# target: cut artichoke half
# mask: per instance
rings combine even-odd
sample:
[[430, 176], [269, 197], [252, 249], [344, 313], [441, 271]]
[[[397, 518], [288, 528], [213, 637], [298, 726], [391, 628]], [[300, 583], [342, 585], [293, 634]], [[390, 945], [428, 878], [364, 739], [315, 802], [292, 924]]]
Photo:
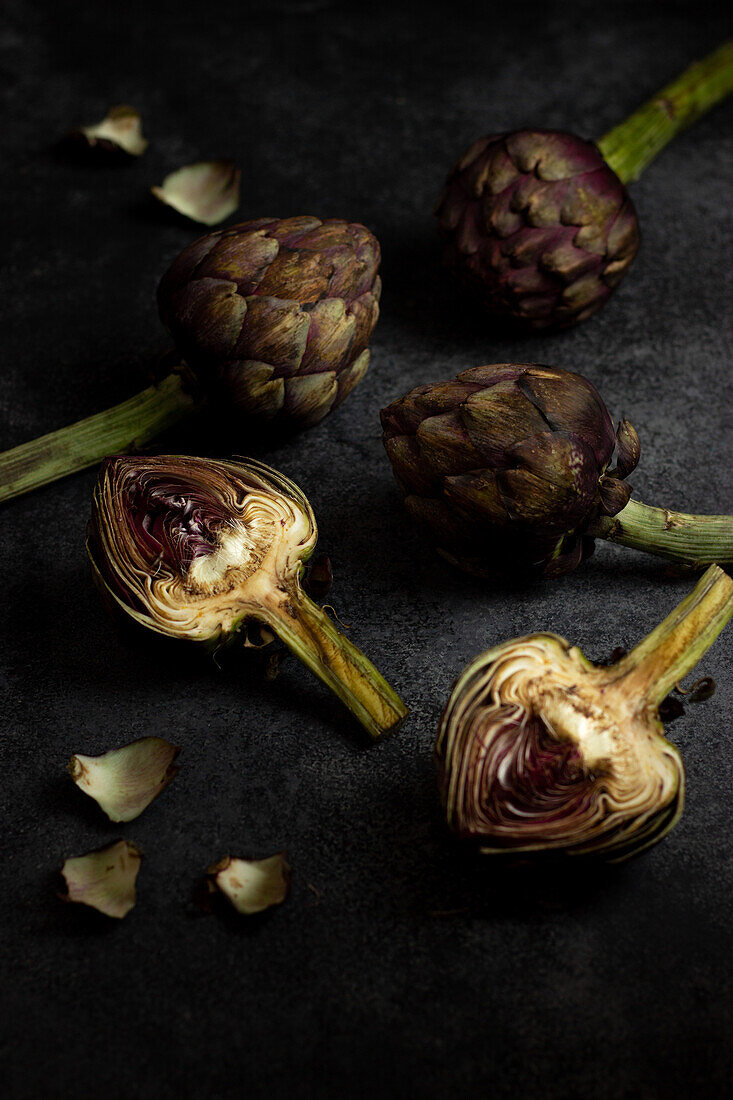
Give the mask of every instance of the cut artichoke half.
[[75, 754], [69, 762], [68, 771], [80, 790], [95, 800], [110, 820], [117, 822], [134, 820], [159, 795], [177, 774], [179, 769], [174, 763], [181, 749], [158, 737], [146, 737], [99, 756]]
[[611, 667], [595, 667], [578, 649], [554, 634], [534, 634], [502, 644], [477, 657], [458, 679], [441, 720], [436, 748], [443, 800], [449, 827], [460, 837], [474, 841], [487, 854], [562, 852], [568, 854], [597, 854], [617, 863], [663, 839], [679, 819], [684, 804], [684, 770], [678, 750], [665, 739], [657, 708], [672, 686], [691, 670], [733, 614], [733, 581], [713, 565], [685, 601], [628, 655]]
[[306, 559], [312, 554], [317, 538], [315, 518], [305, 495], [289, 479], [255, 460], [217, 461], [179, 456], [121, 456], [105, 461], [95, 488], [88, 546], [96, 579], [123, 611], [138, 623], [162, 634], [216, 646], [234, 639], [252, 619], [280, 638], [349, 708], [374, 737], [401, 723], [407, 712], [405, 706], [370, 663], [303, 592], [300, 581]]

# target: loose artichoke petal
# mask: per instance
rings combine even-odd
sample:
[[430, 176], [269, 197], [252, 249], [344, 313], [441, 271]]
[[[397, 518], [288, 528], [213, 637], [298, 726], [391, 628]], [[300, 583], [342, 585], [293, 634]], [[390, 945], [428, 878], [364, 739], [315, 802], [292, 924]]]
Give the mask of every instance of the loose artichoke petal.
[[249, 860], [227, 857], [210, 867], [207, 873], [210, 882], [230, 903], [237, 912], [244, 915], [256, 914], [283, 902], [289, 892], [291, 870], [284, 851], [268, 858], [260, 860]]
[[141, 156], [149, 144], [142, 134], [141, 119], [138, 111], [131, 106], [121, 105], [111, 108], [105, 118], [99, 123], [72, 131], [71, 137], [81, 136], [90, 148], [105, 152], [120, 152], [135, 157]]
[[108, 846], [79, 857], [70, 858], [65, 861], [61, 871], [66, 883], [67, 891], [64, 900], [89, 906], [110, 917], [121, 919], [134, 907], [136, 900], [136, 879], [139, 871], [142, 854], [137, 846], [125, 840], [120, 840]]
[[241, 173], [230, 161], [214, 161], [187, 165], [166, 176], [161, 186], [153, 186], [150, 191], [156, 199], [172, 208], [185, 217], [205, 225], [214, 225], [226, 219], [238, 208]]
[[160, 794], [180, 770], [174, 763], [181, 749], [158, 737], [147, 737], [97, 757], [75, 754], [68, 765], [69, 774], [80, 789], [95, 800], [109, 819], [116, 822], [133, 820]]

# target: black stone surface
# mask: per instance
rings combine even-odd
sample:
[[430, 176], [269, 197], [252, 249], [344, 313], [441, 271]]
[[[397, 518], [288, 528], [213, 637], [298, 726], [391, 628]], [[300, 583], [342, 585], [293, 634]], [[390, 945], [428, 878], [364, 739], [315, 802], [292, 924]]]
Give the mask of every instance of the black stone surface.
[[[432, 204], [455, 157], [481, 133], [528, 124], [600, 135], [730, 31], [720, 7], [703, 3], [343, 4], [325, 2], [182, 5], [4, 1], [2, 32], [2, 357], [0, 445], [15, 445], [133, 394], [167, 344], [152, 302], [157, 281], [175, 254], [199, 232], [148, 204], [145, 190], [182, 163], [224, 155], [243, 167], [241, 217], [310, 213], [364, 220], [383, 242], [384, 306], [367, 379], [330, 420], [266, 456], [306, 489], [337, 575], [333, 601], [351, 634], [408, 700], [413, 714], [400, 734], [370, 749], [335, 700], [291, 660], [273, 684], [260, 683], [245, 660], [228, 659], [221, 669], [179, 649], [130, 642], [107, 621], [90, 582], [83, 544], [94, 472], [86, 472], [6, 506], [1, 516], [3, 657], [0, 817], [2, 821], [2, 1062], [8, 1097], [400, 1097], [646, 1098], [724, 1094], [730, 1073], [730, 834], [732, 674], [729, 631], [699, 666], [717, 680], [717, 694], [670, 727], [687, 765], [688, 797], [683, 821], [663, 844], [624, 868], [509, 875], [457, 853], [442, 832], [430, 754], [437, 718], [453, 678], [481, 648], [537, 628], [557, 630], [598, 659], [641, 638], [691, 586], [651, 558], [605, 546], [572, 577], [519, 590], [471, 582], [436, 562], [405, 521], [380, 441], [378, 408], [409, 388], [487, 361], [535, 360], [582, 371], [599, 386], [613, 414], [633, 420], [645, 448], [633, 485], [640, 499], [699, 512], [732, 510], [729, 365], [723, 318], [730, 299], [730, 108], [720, 107], [675, 141], [632, 188], [645, 238], [640, 255], [617, 295], [597, 318], [562, 336], [505, 337], [463, 310], [439, 273]], [[182, 744], [180, 777], [140, 818], [120, 831], [74, 788], [63, 768], [73, 751], [96, 753], [151, 733]], [[289, 902], [262, 918], [238, 921], [199, 915], [191, 894], [205, 866], [224, 853], [261, 857], [286, 847], [295, 873]], [[137, 908], [120, 924], [57, 900], [55, 868], [121, 834], [144, 848]], [[123, 166], [83, 167], [57, 155], [53, 143], [70, 126], [94, 121], [119, 101], [139, 107], [151, 147], [141, 160]], [[167, 449], [214, 453], [232, 446], [212, 424], [170, 433]]]

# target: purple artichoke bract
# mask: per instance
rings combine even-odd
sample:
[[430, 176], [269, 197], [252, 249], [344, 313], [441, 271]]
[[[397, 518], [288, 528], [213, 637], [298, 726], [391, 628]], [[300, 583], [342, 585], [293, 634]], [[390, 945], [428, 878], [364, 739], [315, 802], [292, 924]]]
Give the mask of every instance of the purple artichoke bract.
[[158, 301], [161, 318], [170, 331], [178, 349], [213, 397], [251, 420], [294, 430], [314, 425], [342, 401], [366, 373], [369, 361], [368, 343], [378, 318], [381, 284], [378, 274], [380, 251], [378, 241], [365, 226], [336, 219], [322, 221], [314, 217], [295, 217], [283, 220], [262, 218], [209, 234], [190, 245], [175, 260], [159, 284]]
[[[468, 571], [480, 574], [531, 567], [556, 575], [574, 568], [591, 546], [583, 534], [590, 521], [600, 514], [612, 515], [624, 508], [631, 491], [622, 479], [635, 467], [639, 453], [637, 433], [625, 422], [616, 436], [610, 416], [596, 389], [580, 375], [540, 365], [495, 364], [464, 371], [453, 381], [419, 387], [383, 410], [384, 443], [410, 514], [430, 532], [442, 555]], [[612, 472], [607, 469], [616, 446], [620, 462]]]
[[560, 131], [524, 130], [485, 137], [471, 146], [451, 172], [437, 208], [446, 262], [489, 312], [515, 324], [534, 329], [569, 326], [592, 315], [607, 301], [634, 259], [640, 243], [636, 212], [625, 187], [594, 144]]

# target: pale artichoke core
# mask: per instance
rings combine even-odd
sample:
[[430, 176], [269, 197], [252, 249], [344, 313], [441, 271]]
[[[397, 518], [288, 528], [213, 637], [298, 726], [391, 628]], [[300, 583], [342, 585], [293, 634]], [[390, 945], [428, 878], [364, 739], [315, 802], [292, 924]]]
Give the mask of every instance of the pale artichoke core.
[[302, 494], [290, 483], [257, 463], [216, 462], [175, 456], [170, 458], [121, 458], [110, 461], [96, 493], [90, 547], [96, 567], [115, 598], [135, 618], [159, 632], [201, 641], [230, 633], [253, 611], [270, 601], [282, 580], [298, 574], [301, 560], [311, 551], [317, 537], [312, 513]]
[[535, 635], [510, 642], [478, 657], [457, 682], [441, 722], [437, 750], [448, 822], [459, 835], [480, 841], [483, 852], [528, 851], [560, 848], [578, 853], [601, 851], [613, 858], [651, 844], [673, 825], [682, 809], [683, 771], [678, 752], [660, 735], [661, 726], [653, 711], [625, 692], [613, 669], [596, 668], [577, 650], [555, 635]]

